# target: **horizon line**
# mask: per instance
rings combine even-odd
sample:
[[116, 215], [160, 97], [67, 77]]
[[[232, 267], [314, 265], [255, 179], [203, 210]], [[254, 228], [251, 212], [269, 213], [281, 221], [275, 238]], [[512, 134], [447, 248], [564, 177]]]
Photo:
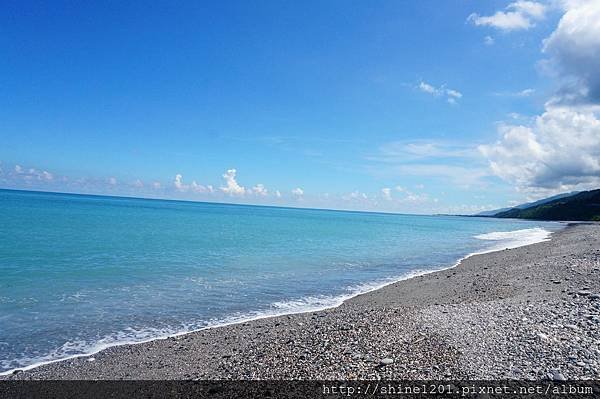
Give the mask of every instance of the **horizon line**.
[[276, 205], [250, 204], [231, 202], [223, 202], [207, 201], [184, 199], [141, 197], [122, 195], [95, 194], [75, 192], [52, 191], [36, 190], [30, 190], [14, 188], [8, 188], [0, 187], [0, 191], [13, 191], [31, 193], [58, 194], [80, 196], [88, 196], [105, 198], [126, 199], [133, 199], [155, 201], [163, 201], [176, 202], [195, 203], [216, 205], [239, 206], [273, 208], [286, 209], [309, 210], [341, 212], [356, 213], [381, 214], [390, 215], [417, 216], [445, 216], [470, 217], [478, 215], [442, 214], [421, 214], [403, 213], [379, 211], [357, 210], [325, 208], [300, 207]]

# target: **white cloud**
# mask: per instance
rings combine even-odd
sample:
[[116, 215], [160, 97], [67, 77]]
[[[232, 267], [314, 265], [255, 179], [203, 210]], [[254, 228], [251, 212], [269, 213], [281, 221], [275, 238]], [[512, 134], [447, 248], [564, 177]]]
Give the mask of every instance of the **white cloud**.
[[387, 187], [386, 188], [382, 188], [381, 191], [382, 195], [385, 200], [390, 201], [392, 200], [391, 191], [391, 189]]
[[214, 190], [213, 186], [209, 185], [206, 186], [199, 184], [194, 180], [191, 184], [190, 187], [191, 191], [198, 193], [210, 193], [214, 192]]
[[600, 103], [600, 1], [577, 1], [566, 3], [567, 10], [560, 20], [558, 26], [550, 36], [544, 41], [543, 50], [550, 58], [549, 62], [563, 80], [563, 88], [553, 100], [553, 103]]
[[231, 196], [243, 196], [246, 192], [245, 188], [239, 185], [236, 179], [236, 169], [230, 169], [221, 176], [225, 179], [226, 186], [219, 188], [222, 192]]
[[476, 164], [470, 167], [447, 164], [421, 163], [419, 164], [400, 164], [388, 168], [387, 172], [399, 176], [408, 176], [435, 177], [440, 178], [457, 186], [465, 188], [475, 185], [485, 185], [483, 178], [489, 175], [489, 172], [483, 167]]
[[[190, 191], [194, 193], [212, 193], [216, 190], [210, 185], [205, 186], [197, 183], [194, 179], [190, 185], [183, 183], [183, 178], [181, 174], [176, 174], [173, 184], [176, 190], [180, 192], [186, 192]], [[152, 186], [156, 189], [162, 188], [159, 182], [155, 182]]]
[[[519, 191], [526, 193], [534, 198], [559, 192], [581, 189], [597, 188], [600, 184], [600, 56], [600, 1], [564, 1], [565, 13], [561, 18], [557, 27], [544, 42], [543, 52], [550, 57], [548, 61], [560, 80], [561, 88], [551, 100], [547, 102], [544, 112], [530, 121], [525, 120], [521, 123], [504, 124], [499, 127], [500, 139], [494, 144], [480, 147], [481, 152], [488, 158], [491, 170], [498, 176], [514, 184]], [[521, 95], [528, 95], [533, 92], [523, 91]]]
[[488, 35], [484, 37], [484, 44], [488, 45], [486, 46], [491, 46], [495, 44], [495, 39], [491, 36]]
[[[263, 184], [257, 184], [250, 189], [245, 189], [244, 187], [240, 186], [236, 179], [237, 169], [229, 169], [222, 175], [226, 184], [218, 189], [225, 194], [231, 196], [236, 196], [253, 195], [262, 197], [266, 197], [270, 194]], [[181, 174], [176, 174], [173, 184], [176, 190], [180, 192], [189, 192], [203, 194], [213, 194], [218, 191], [211, 185], [205, 185], [197, 183], [194, 179], [189, 185], [183, 182], [183, 178]], [[160, 188], [160, 183], [156, 182], [155, 181], [154, 188]]]
[[385, 162], [412, 161], [429, 158], [471, 158], [479, 155], [472, 146], [466, 146], [435, 140], [416, 140], [412, 141], [397, 141], [385, 143], [379, 147], [379, 154], [367, 158], [370, 160]]
[[480, 150], [489, 160], [491, 169], [496, 175], [514, 184], [519, 190], [547, 193], [589, 188], [600, 185], [600, 121], [594, 108], [582, 108], [548, 106], [543, 114], [537, 117], [531, 125], [500, 125], [499, 132], [502, 138], [493, 145], [480, 146]]
[[278, 190], [275, 191], [275, 195], [277, 198], [281, 198], [282, 196], [281, 192]]
[[423, 203], [429, 201], [429, 196], [426, 194], [422, 194], [408, 193], [408, 194], [404, 199], [404, 201], [408, 202], [417, 203]]
[[260, 196], [264, 196], [263, 197], [268, 195], [268, 191], [263, 184], [256, 184], [252, 189], [253, 194]]
[[19, 165], [15, 165], [15, 172], [23, 178], [27, 180], [35, 180], [48, 181], [52, 181], [54, 178], [53, 174], [45, 170], [41, 171], [37, 170], [34, 168], [30, 168], [26, 171]]
[[[366, 166], [368, 171], [379, 178], [392, 178], [412, 176], [435, 178], [451, 183], [464, 188], [469, 188], [473, 186], [482, 186], [487, 184], [484, 178], [490, 175], [484, 158], [475, 145], [464, 145], [436, 140], [417, 140], [415, 141], [397, 141], [384, 144], [379, 148], [379, 152], [365, 158], [374, 163]], [[399, 192], [404, 190], [401, 186], [395, 189]]]
[[424, 92], [436, 95], [438, 95], [440, 94], [438, 90], [429, 84], [422, 81], [419, 85], [419, 89]]
[[178, 191], [183, 192], [187, 191], [189, 187], [187, 185], [183, 184], [183, 179], [181, 174], [176, 174], [175, 179], [173, 184]]
[[144, 183], [139, 179], [135, 180], [133, 184], [134, 186], [134, 187], [138, 188], [142, 188], [144, 187]]
[[162, 186], [160, 182], [155, 181], [155, 182], [152, 183], [152, 187], [155, 189], [160, 189]]
[[108, 179], [108, 183], [113, 186], [117, 184], [117, 179], [115, 177], [111, 177]]
[[462, 98], [463, 94], [455, 90], [449, 89], [445, 91], [449, 97], [458, 98]]
[[532, 96], [535, 92], [535, 89], [529, 88], [528, 88], [518, 91], [506, 91], [496, 92], [492, 93], [493, 95], [503, 97], [528, 97]]
[[354, 201], [358, 200], [363, 201], [368, 200], [368, 197], [366, 193], [362, 192], [356, 190], [346, 195], [342, 196], [342, 200], [343, 199], [347, 201]]
[[297, 197], [302, 197], [304, 194], [304, 190], [300, 188], [296, 188], [292, 190], [292, 194]]
[[535, 93], [535, 89], [527, 88], [529, 89], [525, 89], [515, 94], [518, 96], [521, 97], [527, 97], [532, 95]]
[[471, 14], [467, 20], [478, 26], [488, 26], [505, 31], [522, 30], [526, 30], [536, 25], [534, 21], [539, 20], [544, 18], [547, 8], [543, 3], [531, 1], [520, 0], [509, 4], [506, 8], [506, 11], [498, 11], [490, 16], [481, 16], [476, 13]]
[[418, 89], [425, 93], [431, 94], [436, 97], [445, 97], [450, 104], [456, 104], [457, 100], [463, 97], [462, 93], [456, 90], [446, 88], [445, 85], [440, 86], [439, 88], [432, 85], [423, 81], [421, 81], [418, 86]]

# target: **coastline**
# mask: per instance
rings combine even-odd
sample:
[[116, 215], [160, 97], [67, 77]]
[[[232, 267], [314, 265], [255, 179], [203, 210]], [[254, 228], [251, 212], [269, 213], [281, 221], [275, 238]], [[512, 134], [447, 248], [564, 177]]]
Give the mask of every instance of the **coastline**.
[[[502, 302], [511, 296], [499, 295], [474, 295], [450, 280], [470, 280], [473, 287], [479, 282], [464, 270], [474, 269], [477, 277], [492, 264], [504, 266], [497, 260], [518, 259], [531, 251], [541, 255], [551, 249], [567, 247], [574, 236], [591, 235], [597, 244], [600, 240], [600, 225], [571, 225], [553, 234], [552, 245], [547, 241], [507, 250], [496, 250], [468, 255], [452, 266], [441, 270], [424, 272], [347, 298], [340, 305], [322, 310], [265, 317], [180, 334], [164, 339], [155, 339], [142, 343], [113, 346], [95, 353], [33, 366], [26, 371], [19, 371], [1, 378], [33, 379], [113, 379], [198, 378], [202, 379], [237, 378], [351, 378], [403, 377], [452, 378], [461, 377], [460, 361], [461, 350], [447, 338], [454, 333], [450, 320], [432, 329], [432, 320], [452, 313], [446, 307], [476, 303]], [[405, 348], [404, 353], [417, 358], [417, 364], [430, 364], [427, 373], [400, 373], [398, 356], [393, 356], [399, 344]], [[340, 335], [354, 335], [356, 346], [363, 349], [334, 350], [336, 345], [345, 343], [336, 339]], [[307, 345], [291, 345], [301, 350], [291, 353], [277, 344], [282, 335], [290, 338], [283, 344], [311, 341], [314, 351]], [[294, 367], [307, 363], [307, 359], [319, 360], [328, 367]], [[463, 377], [472, 378], [495, 376], [506, 377], [506, 374], [475, 374], [467, 372]], [[409, 327], [391, 328], [389, 320], [404, 321]], [[327, 360], [344, 358], [345, 366], [341, 369]], [[393, 363], [384, 367], [378, 363], [385, 358], [393, 359]], [[286, 359], [283, 367], [273, 367], [282, 357]], [[396, 349], [383, 349], [393, 340]], [[370, 315], [366, 321], [358, 316], [366, 313]], [[382, 328], [378, 330], [372, 328], [374, 322]], [[544, 259], [538, 256], [533, 259], [544, 263]], [[364, 349], [366, 343], [374, 350]], [[443, 294], [453, 292], [453, 298]], [[419, 366], [415, 370], [423, 372], [423, 367]]]

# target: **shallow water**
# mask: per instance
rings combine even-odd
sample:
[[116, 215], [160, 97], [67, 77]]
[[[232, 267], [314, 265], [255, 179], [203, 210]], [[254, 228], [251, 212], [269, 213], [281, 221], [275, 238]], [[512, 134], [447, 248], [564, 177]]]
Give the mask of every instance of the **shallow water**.
[[335, 306], [348, 297], [419, 272], [452, 266], [457, 260], [471, 253], [522, 245], [547, 239], [549, 232], [561, 228], [557, 223], [443, 216], [418, 216], [264, 207], [60, 194], [0, 190], [0, 372], [93, 351], [119, 343], [136, 342], [214, 325], [268, 315], [296, 312]]

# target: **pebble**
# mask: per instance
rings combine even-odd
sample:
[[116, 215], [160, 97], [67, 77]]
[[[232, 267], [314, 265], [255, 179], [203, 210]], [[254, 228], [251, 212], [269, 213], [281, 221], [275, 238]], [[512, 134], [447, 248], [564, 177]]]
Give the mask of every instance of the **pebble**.
[[556, 372], [552, 374], [552, 379], [555, 381], [566, 381], [566, 380], [565, 376], [561, 373], [560, 372]]
[[545, 334], [540, 332], [540, 333], [537, 334], [538, 338], [540, 338], [540, 339], [545, 341], [549, 339], [549, 337]]
[[571, 324], [567, 324], [563, 327], [573, 330], [578, 330], [578, 327], [575, 325]]
[[379, 364], [382, 366], [386, 366], [394, 363], [394, 360], [390, 358], [384, 358], [380, 360]]

